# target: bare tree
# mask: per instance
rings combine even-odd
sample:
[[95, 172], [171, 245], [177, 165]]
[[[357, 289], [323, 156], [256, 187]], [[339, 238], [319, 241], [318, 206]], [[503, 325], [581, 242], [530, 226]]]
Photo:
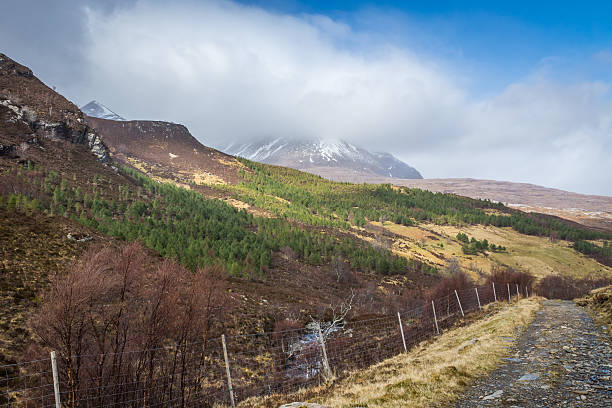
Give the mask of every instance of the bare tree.
[[319, 330], [322, 336], [323, 343], [327, 340], [331, 334], [339, 328], [343, 324], [348, 313], [352, 310], [355, 297], [355, 293], [351, 289], [351, 294], [346, 298], [335, 304], [330, 304], [329, 310], [331, 313], [331, 321], [325, 321], [321, 319], [316, 319], [311, 316], [311, 325], [316, 336], [318, 336]]
[[352, 271], [350, 267], [346, 262], [341, 256], [333, 256], [331, 264], [331, 268], [333, 273], [336, 278], [336, 283], [343, 283], [352, 284], [356, 283], [357, 279]]

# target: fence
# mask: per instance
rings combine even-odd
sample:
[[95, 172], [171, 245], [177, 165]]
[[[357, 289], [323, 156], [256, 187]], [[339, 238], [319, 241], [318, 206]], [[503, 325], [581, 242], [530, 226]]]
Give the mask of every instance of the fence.
[[195, 343], [183, 343], [162, 348], [109, 354], [65, 356], [52, 352], [49, 358], [0, 367], [0, 407], [208, 407], [223, 405], [234, 405], [251, 397], [293, 391], [299, 388], [322, 383], [332, 373], [339, 377], [354, 369], [363, 368], [408, 350], [415, 345], [442, 332], [463, 317], [487, 304], [529, 295], [528, 289], [515, 284], [493, 284], [453, 292], [418, 308], [379, 318], [346, 322], [330, 331], [326, 337], [312, 327], [308, 328], [211, 339]]

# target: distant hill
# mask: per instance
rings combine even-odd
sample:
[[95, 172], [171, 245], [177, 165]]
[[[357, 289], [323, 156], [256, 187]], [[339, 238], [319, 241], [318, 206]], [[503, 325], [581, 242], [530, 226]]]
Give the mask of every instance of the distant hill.
[[420, 188], [435, 192], [452, 193], [469, 197], [493, 200], [527, 212], [535, 212], [553, 215], [581, 223], [585, 225], [612, 231], [612, 197], [574, 193], [558, 189], [545, 187], [527, 183], [519, 183], [503, 181], [470, 179], [462, 179], [393, 180], [398, 185]]
[[263, 163], [285, 166], [314, 173], [324, 177], [334, 179], [334, 175], [339, 171], [348, 173], [353, 175], [378, 176], [407, 179], [422, 179], [423, 177], [417, 170], [388, 153], [380, 152], [371, 152], [342, 140], [312, 139], [293, 140], [286, 138], [275, 138], [240, 144], [231, 143], [219, 149], [232, 155]]
[[384, 177], [357, 175], [344, 171], [336, 171], [329, 179], [359, 183], [388, 183], [436, 192], [455, 194], [478, 199], [486, 199], [503, 203], [510, 207], [516, 208], [528, 212], [535, 212], [558, 216], [588, 226], [612, 231], [612, 197], [581, 194], [525, 183], [465, 178], [431, 179], [416, 180], [410, 179], [396, 179]]

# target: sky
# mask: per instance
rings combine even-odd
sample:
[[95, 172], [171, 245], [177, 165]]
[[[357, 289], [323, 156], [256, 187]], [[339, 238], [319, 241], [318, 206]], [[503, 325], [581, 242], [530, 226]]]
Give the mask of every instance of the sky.
[[213, 147], [271, 137], [342, 139], [372, 150], [389, 152], [418, 169], [427, 179], [468, 177], [532, 183], [581, 193], [612, 195], [612, 18], [612, 3], [579, 2], [401, 1], [257, 1], [65, 0], [61, 2], [24, 0], [0, 5], [0, 51], [32, 69], [38, 77], [81, 107], [94, 98], [126, 118], [164, 120], [185, 124], [199, 141]]

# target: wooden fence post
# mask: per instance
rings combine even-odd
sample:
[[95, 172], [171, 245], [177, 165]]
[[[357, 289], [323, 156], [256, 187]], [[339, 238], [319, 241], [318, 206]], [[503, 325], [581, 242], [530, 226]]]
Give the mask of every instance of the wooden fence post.
[[56, 352], [52, 350], [50, 354], [51, 358], [52, 372], [54, 386], [55, 406], [57, 408], [61, 408], [61, 404], [60, 393], [58, 373], [56, 357]]
[[435, 308], [434, 302], [432, 299], [432, 306], [434, 318], [435, 325], [437, 334], [439, 335], [440, 333], [437, 320]]
[[399, 324], [401, 335], [403, 346], [406, 353], [407, 351], [407, 349], [403, 327], [401, 319], [400, 312], [398, 311], [397, 313]]
[[318, 332], [323, 355], [323, 359], [324, 373], [327, 379], [331, 377], [331, 371], [326, 350], [325, 342], [322, 335], [320, 324], [317, 324]]
[[479, 309], [482, 310], [482, 309], [480, 301], [478, 291], [476, 286], [475, 289], [478, 305]]
[[232, 384], [228, 355], [227, 351], [225, 335], [223, 333], [222, 335], [222, 343], [225, 362], [227, 379], [228, 386], [232, 407], [236, 408], [235, 407], [235, 402]]
[[497, 298], [496, 293], [494, 281], [493, 283], [492, 281], [493, 291], [495, 302], [497, 302]]
[[459, 298], [457, 290], [454, 291], [457, 299], [458, 303], [462, 316], [463, 317], [465, 317], [465, 315]]
[[520, 285], [516, 284], [517, 298], [517, 300], [520, 299], [519, 286]]

